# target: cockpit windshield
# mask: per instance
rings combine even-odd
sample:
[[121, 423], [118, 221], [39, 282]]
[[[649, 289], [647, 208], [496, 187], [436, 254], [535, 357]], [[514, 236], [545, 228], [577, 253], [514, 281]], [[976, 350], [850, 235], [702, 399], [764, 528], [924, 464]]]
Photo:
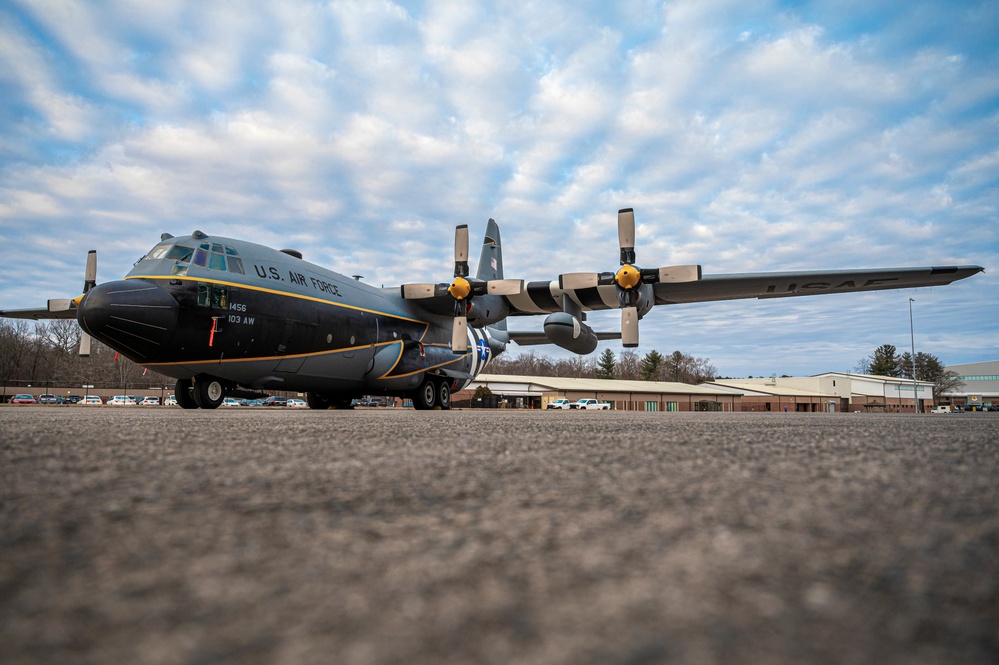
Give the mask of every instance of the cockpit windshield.
[[156, 246], [143, 260], [166, 260], [175, 262], [171, 273], [175, 275], [186, 275], [190, 263], [210, 270], [225, 271], [238, 274], [245, 274], [242, 261], [235, 248], [218, 243], [203, 242], [196, 248], [178, 244], [163, 244]]

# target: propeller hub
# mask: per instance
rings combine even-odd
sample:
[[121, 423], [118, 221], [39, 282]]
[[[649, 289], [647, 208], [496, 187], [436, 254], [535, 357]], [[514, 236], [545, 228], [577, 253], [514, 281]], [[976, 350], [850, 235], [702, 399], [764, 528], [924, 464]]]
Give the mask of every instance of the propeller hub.
[[472, 291], [472, 287], [468, 280], [459, 276], [454, 279], [448, 288], [448, 293], [457, 300], [461, 301], [468, 298]]
[[624, 264], [617, 272], [614, 277], [615, 282], [622, 288], [626, 290], [630, 290], [636, 287], [641, 281], [641, 273], [637, 268], [629, 264]]

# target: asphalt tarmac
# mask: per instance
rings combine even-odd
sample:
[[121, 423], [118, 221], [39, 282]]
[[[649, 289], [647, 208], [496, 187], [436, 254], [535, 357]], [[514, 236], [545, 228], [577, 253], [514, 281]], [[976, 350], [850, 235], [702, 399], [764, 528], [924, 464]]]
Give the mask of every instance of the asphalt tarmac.
[[156, 407], [0, 407], [0, 663], [136, 663], [202, 665], [217, 663], [453, 664], [856, 663], [999, 663], [999, 414], [919, 415], [674, 413], [360, 410], [351, 412], [274, 409], [195, 411]]

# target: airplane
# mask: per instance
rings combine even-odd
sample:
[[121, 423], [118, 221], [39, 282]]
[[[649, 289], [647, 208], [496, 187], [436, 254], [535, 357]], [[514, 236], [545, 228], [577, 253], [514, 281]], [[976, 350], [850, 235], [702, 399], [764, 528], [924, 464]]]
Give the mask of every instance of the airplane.
[[[311, 409], [346, 408], [363, 393], [410, 397], [416, 410], [450, 409], [452, 393], [467, 386], [509, 344], [552, 344], [581, 355], [592, 353], [600, 340], [620, 339], [626, 349], [639, 346], [639, 323], [654, 306], [750, 298], [762, 299], [946, 285], [984, 270], [976, 265], [882, 269], [703, 275], [699, 264], [642, 269], [636, 262], [634, 209], [618, 211], [619, 266], [615, 271], [564, 273], [554, 280], [526, 282], [504, 278], [499, 224], [489, 219], [475, 276], [470, 275], [468, 225], [456, 226], [453, 277], [449, 283], [407, 283], [394, 288], [378, 288], [311, 263], [297, 250], [272, 248], [242, 240], [207, 235], [201, 230], [180, 238], [167, 234], [120, 280], [98, 284], [96, 250], [88, 253], [82, 296], [49, 300], [46, 309], [0, 310], [0, 317], [40, 319], [76, 318], [82, 329], [80, 355], [88, 355], [93, 337], [142, 366], [176, 379], [176, 399], [181, 408], [217, 409], [226, 397], [268, 390], [303, 391]], [[620, 332], [596, 332], [586, 322], [586, 311], [620, 309]], [[546, 315], [542, 331], [508, 331], [507, 318]]]

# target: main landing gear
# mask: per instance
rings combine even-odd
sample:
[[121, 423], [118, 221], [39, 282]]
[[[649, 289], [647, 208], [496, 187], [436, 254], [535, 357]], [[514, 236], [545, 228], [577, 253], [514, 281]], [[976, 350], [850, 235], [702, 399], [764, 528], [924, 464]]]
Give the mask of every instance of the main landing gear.
[[179, 379], [176, 384], [175, 395], [178, 405], [185, 409], [201, 408], [206, 409], [216, 409], [222, 404], [226, 391], [226, 387], [221, 380], [210, 376], [201, 374], [192, 379]]
[[414, 408], [418, 410], [428, 410], [436, 408], [447, 410], [451, 408], [451, 392], [452, 380], [446, 377], [427, 376], [421, 385], [413, 394], [412, 399]]
[[311, 409], [326, 410], [330, 408], [341, 409], [352, 409], [351, 403], [354, 400], [349, 396], [319, 393], [310, 391], [306, 393], [306, 402]]

